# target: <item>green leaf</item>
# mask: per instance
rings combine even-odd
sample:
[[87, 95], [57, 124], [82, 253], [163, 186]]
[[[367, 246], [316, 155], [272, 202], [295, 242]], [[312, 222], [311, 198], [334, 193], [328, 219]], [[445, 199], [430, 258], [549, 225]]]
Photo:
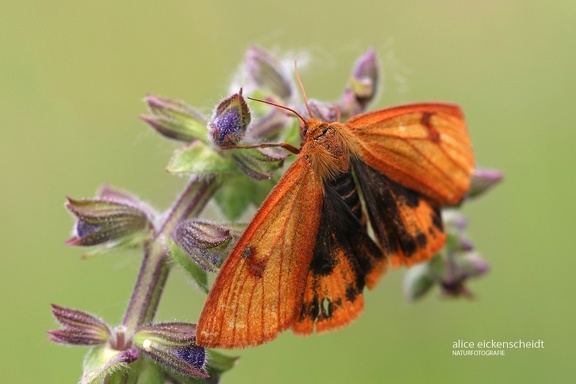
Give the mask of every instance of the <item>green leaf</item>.
[[180, 248], [172, 239], [167, 239], [167, 244], [169, 248], [171, 254], [173, 258], [188, 274], [199, 288], [207, 294], [209, 290], [207, 277], [207, 273], [203, 270], [187, 255], [185, 251]]
[[224, 214], [228, 219], [233, 221], [238, 219], [245, 211], [249, 207], [251, 203], [258, 207], [262, 202], [274, 185], [274, 181], [268, 180], [255, 181], [243, 174], [239, 173], [229, 175], [215, 196], [215, 200]]
[[195, 142], [176, 151], [171, 159], [167, 169], [171, 174], [202, 174], [202, 175], [234, 172], [237, 169], [232, 161], [223, 157], [214, 150], [200, 141]]

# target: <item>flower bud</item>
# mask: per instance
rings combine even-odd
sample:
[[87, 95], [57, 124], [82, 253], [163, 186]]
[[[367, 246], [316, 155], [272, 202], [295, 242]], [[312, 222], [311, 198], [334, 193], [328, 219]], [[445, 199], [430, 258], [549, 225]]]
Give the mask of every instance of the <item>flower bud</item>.
[[204, 377], [209, 376], [205, 373], [206, 363], [206, 353], [205, 349], [195, 344], [196, 336], [195, 338], [196, 324], [177, 322], [171, 322], [140, 326], [136, 331], [133, 337], [133, 343], [138, 349], [164, 367], [189, 376]]
[[224, 148], [236, 145], [243, 137], [250, 122], [250, 111], [242, 95], [242, 89], [238, 93], [224, 99], [218, 104], [208, 125], [210, 136], [215, 144]]
[[52, 313], [62, 327], [61, 329], [48, 331], [51, 336], [48, 340], [59, 343], [73, 345], [95, 345], [102, 344], [110, 340], [111, 336], [111, 332], [107, 325], [100, 319], [92, 315], [82, 311], [62, 307], [52, 304]]
[[332, 122], [337, 121], [340, 117], [340, 107], [332, 103], [317, 101], [319, 100], [309, 99], [309, 105], [311, 112], [314, 117], [327, 122]]
[[66, 207], [77, 219], [74, 229], [73, 236], [67, 242], [68, 245], [82, 246], [91, 246], [99, 244], [112, 242], [144, 230], [152, 228], [152, 225], [148, 218], [147, 213], [140, 208], [127, 200], [121, 201], [117, 201], [101, 199], [92, 199], [76, 200], [68, 197]]
[[473, 244], [471, 240], [465, 232], [468, 225], [468, 219], [461, 213], [454, 209], [445, 209], [443, 212], [443, 220], [447, 238], [445, 248], [448, 252], [463, 251], [469, 251], [473, 249]]
[[504, 175], [500, 172], [495, 170], [483, 169], [476, 169], [472, 176], [471, 185], [467, 195], [470, 197], [477, 197], [483, 194], [494, 187], [497, 184], [502, 181]]
[[489, 271], [489, 265], [478, 252], [474, 251], [473, 243], [465, 232], [468, 225], [468, 221], [465, 216], [455, 209], [443, 209], [443, 222], [447, 238], [444, 248], [428, 262], [417, 265], [408, 270], [405, 276], [404, 287], [406, 297], [411, 301], [421, 297], [435, 285], [439, 286], [444, 295], [452, 297], [473, 297], [472, 292], [466, 287], [466, 283], [469, 279], [481, 276]]
[[173, 234], [173, 239], [186, 253], [191, 258], [205, 271], [216, 272], [221, 264], [223, 259], [226, 255], [230, 243], [233, 237], [228, 229], [222, 226], [202, 220], [186, 220], [175, 227]]
[[369, 102], [373, 100], [376, 95], [379, 78], [379, 66], [374, 49], [368, 49], [357, 61], [354, 66], [348, 86], [342, 95], [339, 105], [340, 109], [341, 119], [346, 120], [349, 118], [365, 111]]
[[270, 54], [257, 46], [251, 46], [246, 53], [245, 60], [245, 65], [248, 73], [254, 82], [260, 87], [270, 91], [274, 95], [283, 100], [287, 100], [291, 97], [292, 91], [291, 82], [282, 69], [282, 64]]
[[457, 260], [459, 271], [462, 276], [467, 278], [474, 277], [478, 277], [483, 275], [490, 270], [490, 266], [482, 257], [478, 252], [465, 252], [459, 256]]
[[163, 136], [167, 138], [184, 142], [191, 142], [195, 140], [206, 140], [206, 119], [184, 102], [163, 97], [150, 95], [145, 98], [145, 102], [153, 116], [143, 115], [139, 117]]
[[443, 294], [447, 296], [456, 297], [462, 296], [467, 297], [472, 297], [473, 293], [466, 287], [466, 282], [471, 278], [479, 277], [489, 271], [489, 264], [476, 252], [447, 252], [442, 259], [444, 266], [444, 272], [441, 278], [441, 286]]
[[374, 49], [369, 49], [358, 59], [354, 66], [351, 83], [351, 87], [354, 94], [360, 103], [364, 105], [371, 101], [376, 94], [379, 78], [379, 67], [375, 51]]

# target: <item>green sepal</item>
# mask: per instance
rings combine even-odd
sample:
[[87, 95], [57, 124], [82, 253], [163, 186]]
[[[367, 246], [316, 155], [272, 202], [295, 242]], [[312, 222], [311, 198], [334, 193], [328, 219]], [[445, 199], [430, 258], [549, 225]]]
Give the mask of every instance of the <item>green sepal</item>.
[[181, 247], [179, 247], [172, 239], [168, 238], [166, 240], [170, 253], [172, 257], [192, 279], [195, 284], [198, 288], [206, 293], [210, 292], [209, 291], [207, 273], [195, 263]]
[[167, 171], [173, 174], [198, 174], [202, 175], [228, 173], [236, 171], [236, 167], [230, 159], [225, 158], [207, 145], [199, 141], [196, 141], [177, 150], [171, 159], [167, 167]]

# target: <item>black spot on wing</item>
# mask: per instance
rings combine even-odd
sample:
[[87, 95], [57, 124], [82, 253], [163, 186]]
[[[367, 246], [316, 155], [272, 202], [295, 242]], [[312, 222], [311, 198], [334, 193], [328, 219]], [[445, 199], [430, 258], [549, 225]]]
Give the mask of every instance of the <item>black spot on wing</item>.
[[433, 214], [431, 214], [431, 219], [433, 224], [436, 229], [442, 232], [443, 232], [443, 224], [439, 207], [436, 207]]
[[416, 241], [419, 247], [422, 248], [426, 247], [427, 243], [427, 236], [422, 233], [417, 233], [416, 237]]
[[248, 272], [253, 276], [257, 278], [262, 278], [267, 264], [267, 259], [257, 259], [255, 250], [253, 246], [247, 245], [242, 249], [241, 257], [246, 260]]
[[354, 302], [356, 299], [359, 293], [355, 286], [348, 286], [346, 290], [346, 299], [350, 302]]
[[342, 301], [341, 299], [334, 301], [327, 297], [321, 298], [319, 296], [315, 296], [309, 303], [302, 302], [299, 314], [299, 321], [309, 318], [318, 321], [331, 318], [335, 310], [341, 307]]

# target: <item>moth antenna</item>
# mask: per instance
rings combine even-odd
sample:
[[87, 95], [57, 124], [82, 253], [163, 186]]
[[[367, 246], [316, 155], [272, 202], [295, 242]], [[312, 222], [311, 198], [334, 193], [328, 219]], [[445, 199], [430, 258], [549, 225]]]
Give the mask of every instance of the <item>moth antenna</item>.
[[305, 89], [302, 82], [300, 77], [299, 74], [296, 61], [294, 63], [295, 70], [295, 74], [300, 88], [302, 93], [306, 109], [307, 109], [308, 113], [311, 118], [313, 117], [310, 106], [309, 105], [308, 100]]
[[282, 109], [286, 110], [292, 113], [298, 117], [302, 122], [305, 126], [306, 124], [306, 120], [300, 113], [295, 110], [291, 108], [271, 101], [260, 99], [250, 97], [246, 97], [251, 100], [261, 102]]

